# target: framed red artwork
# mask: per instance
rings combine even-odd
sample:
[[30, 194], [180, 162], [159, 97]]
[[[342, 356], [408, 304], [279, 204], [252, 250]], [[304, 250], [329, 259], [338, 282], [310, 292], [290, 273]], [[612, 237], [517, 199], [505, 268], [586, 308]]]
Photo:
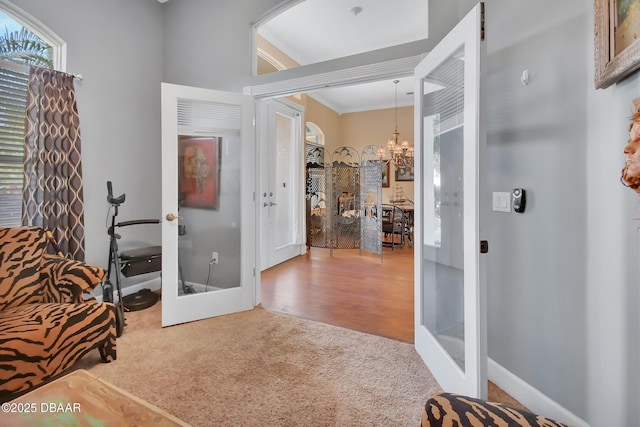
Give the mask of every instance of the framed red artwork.
[[217, 210], [219, 206], [219, 150], [221, 139], [217, 137], [202, 137], [180, 136], [178, 143], [178, 152], [179, 180], [178, 185], [182, 207], [190, 207]]

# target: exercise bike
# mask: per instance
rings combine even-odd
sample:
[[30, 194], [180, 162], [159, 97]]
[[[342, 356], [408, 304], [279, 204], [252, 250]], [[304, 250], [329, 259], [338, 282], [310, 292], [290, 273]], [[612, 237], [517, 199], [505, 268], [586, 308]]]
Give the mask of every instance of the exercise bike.
[[[111, 281], [111, 271], [114, 267], [116, 287], [119, 298], [116, 307], [116, 325], [118, 338], [123, 332], [125, 324], [124, 313], [130, 311], [142, 310], [155, 304], [159, 298], [157, 294], [146, 289], [125, 297], [122, 296], [120, 274], [128, 277], [161, 271], [162, 265], [162, 246], [150, 246], [119, 252], [117, 240], [122, 237], [116, 232], [116, 228], [148, 224], [161, 224], [159, 219], [146, 219], [125, 221], [116, 223], [116, 219], [120, 205], [124, 203], [126, 197], [124, 193], [117, 197], [113, 197], [112, 183], [108, 180], [107, 185], [108, 194], [107, 199], [113, 209], [110, 226], [108, 232], [110, 238], [109, 259], [107, 278], [103, 285], [103, 301], [114, 303], [114, 290]], [[185, 283], [180, 262], [178, 262], [178, 271], [184, 294], [192, 294], [197, 292], [192, 286]], [[185, 225], [179, 225], [179, 236], [187, 234]]]
[[[139, 293], [128, 297], [122, 297], [120, 274], [127, 277], [160, 271], [162, 262], [162, 246], [151, 246], [119, 252], [118, 241], [121, 237], [116, 231], [117, 228], [146, 224], [160, 224], [160, 220], [154, 219], [148, 219], [125, 221], [116, 223], [116, 219], [120, 205], [124, 203], [126, 197], [124, 193], [117, 197], [113, 197], [112, 182], [107, 181], [107, 200], [113, 210], [111, 218], [111, 224], [108, 230], [109, 240], [110, 240], [108, 269], [106, 279], [103, 284], [103, 301], [114, 303], [114, 290], [111, 281], [112, 266], [114, 268], [116, 288], [118, 295], [118, 301], [115, 305], [116, 309], [116, 327], [117, 337], [121, 336], [126, 324], [124, 316], [124, 312], [150, 307], [158, 301], [158, 295], [148, 290], [143, 294]], [[125, 304], [125, 299], [131, 297], [128, 304]]]

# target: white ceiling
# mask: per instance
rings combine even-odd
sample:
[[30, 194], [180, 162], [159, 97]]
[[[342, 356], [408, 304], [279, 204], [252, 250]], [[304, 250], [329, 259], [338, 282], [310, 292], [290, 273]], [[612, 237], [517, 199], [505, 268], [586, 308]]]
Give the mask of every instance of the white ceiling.
[[340, 114], [362, 111], [391, 108], [395, 107], [395, 92], [396, 88], [393, 81], [398, 80], [397, 94], [398, 98], [398, 106], [404, 106], [413, 105], [414, 82], [413, 77], [402, 78], [382, 81], [344, 87], [324, 89], [307, 93], [313, 98]]
[[[260, 26], [258, 30], [259, 34], [300, 64], [305, 65], [406, 43], [427, 38], [428, 10], [428, 0], [306, 0], [298, 3]], [[323, 89], [309, 94], [340, 114], [351, 112], [393, 107], [395, 103], [395, 86], [391, 80], [341, 88]], [[398, 106], [413, 105], [412, 95], [406, 95], [413, 92], [413, 82], [411, 78], [401, 78], [398, 87]]]
[[[301, 65], [319, 62], [427, 38], [428, 12], [428, 0], [304, 0], [260, 26], [259, 33]], [[362, 10], [357, 14], [352, 11], [358, 7]]]

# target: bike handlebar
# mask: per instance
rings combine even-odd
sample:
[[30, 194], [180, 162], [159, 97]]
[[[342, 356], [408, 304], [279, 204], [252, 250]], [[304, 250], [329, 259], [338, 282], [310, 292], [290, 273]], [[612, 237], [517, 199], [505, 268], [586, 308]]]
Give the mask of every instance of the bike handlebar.
[[107, 187], [108, 191], [107, 200], [110, 204], [118, 206], [124, 202], [126, 197], [125, 193], [124, 193], [119, 196], [114, 198], [113, 196], [112, 183], [111, 181], [107, 181]]

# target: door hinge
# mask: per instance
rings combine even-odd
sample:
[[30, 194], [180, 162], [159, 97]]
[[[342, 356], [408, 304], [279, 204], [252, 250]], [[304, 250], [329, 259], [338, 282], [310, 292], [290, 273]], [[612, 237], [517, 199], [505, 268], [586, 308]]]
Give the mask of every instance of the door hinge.
[[488, 253], [489, 249], [489, 245], [487, 240], [481, 240], [480, 243], [480, 253], [484, 254]]
[[485, 41], [485, 6], [484, 2], [481, 2], [480, 5], [481, 9], [480, 24], [480, 33], [481, 41]]
[[256, 119], [254, 115], [253, 120], [253, 125], [255, 128], [256, 124]]

